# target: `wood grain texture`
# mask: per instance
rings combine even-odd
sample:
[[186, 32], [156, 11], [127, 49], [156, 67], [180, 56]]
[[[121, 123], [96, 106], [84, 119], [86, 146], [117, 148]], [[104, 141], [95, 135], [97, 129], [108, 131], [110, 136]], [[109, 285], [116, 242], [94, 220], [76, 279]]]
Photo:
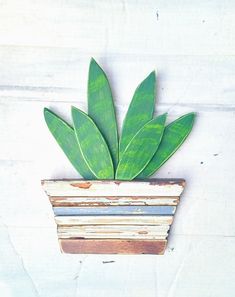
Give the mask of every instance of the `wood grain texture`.
[[81, 225], [77, 226], [57, 226], [57, 233], [59, 238], [90, 238], [105, 239], [103, 238], [109, 239], [113, 238], [120, 239], [147, 239], [151, 240], [162, 239], [166, 239], [168, 234], [169, 226], [167, 225], [160, 226], [146, 225], [147, 226], [141, 225]]
[[[5, 2], [0, 12], [0, 17], [4, 26], [0, 28], [1, 44], [5, 45], [10, 44], [27, 46], [67, 48], [75, 48], [80, 53], [103, 55], [107, 52], [113, 54], [138, 56], [143, 53], [151, 58], [152, 54], [167, 55], [233, 55], [235, 48], [231, 32], [234, 27], [233, 17], [234, 1], [222, 3], [218, 1], [198, 1], [197, 5], [182, 2], [180, 11], [178, 1], [173, 1], [170, 6], [161, 1], [156, 8], [156, 1], [151, 0], [138, 5], [132, 1], [126, 1], [124, 6], [120, 1], [101, 2], [98, 6], [94, 6], [94, 1], [86, 1], [85, 6], [79, 2], [73, 2], [69, 5], [63, 1], [61, 6], [52, 1], [45, 3], [38, 3], [32, 6], [31, 1], [26, 1], [21, 5], [16, 1], [13, 8], [11, 2]], [[204, 24], [202, 20], [199, 16], [201, 11], [205, 11], [203, 16], [206, 20]], [[41, 23], [37, 19], [31, 19], [31, 15], [41, 16]], [[211, 34], [211, 28], [219, 34]], [[140, 15], [144, 22], [140, 24]], [[108, 17], [107, 12], [111, 12], [111, 17]], [[45, 7], [49, 13], [45, 15]], [[34, 32], [42, 32], [39, 36]], [[24, 32], [20, 38], [19, 32]], [[159, 19], [155, 13], [159, 13]], [[222, 16], [220, 11], [225, 12]]]
[[69, 207], [78, 206], [108, 206], [108, 205], [112, 206], [117, 205], [117, 206], [128, 205], [178, 205], [180, 197], [167, 197], [149, 196], [151, 197], [143, 196], [130, 196], [126, 197], [118, 196], [94, 197], [89, 196], [85, 197], [81, 196], [82, 197], [56, 197], [50, 196], [49, 198], [52, 206], [58, 207], [71, 206]]
[[171, 123], [165, 128], [163, 136], [160, 144], [156, 152], [151, 160], [144, 169], [137, 177], [138, 178], [143, 179], [148, 177], [155, 173], [159, 169], [178, 149], [184, 142], [191, 131], [193, 127], [194, 121], [196, 114], [194, 113], [189, 113], [179, 118]]
[[118, 161], [118, 131], [115, 112], [115, 109], [113, 101], [112, 93], [108, 79], [105, 73], [102, 69], [92, 57], [90, 63], [88, 79], [88, 113], [95, 123], [103, 136], [107, 144], [111, 154], [114, 168], [116, 168]]
[[[235, 291], [234, 273], [235, 265], [235, 201], [233, 195], [235, 191], [234, 175], [235, 127], [234, 115], [235, 107], [235, 90], [234, 86], [235, 52], [234, 26], [235, 2], [231, 0], [225, 1], [158, 1], [154, 0], [142, 1], [57, 1], [1, 0], [0, 53], [0, 94], [1, 98], [0, 117], [3, 123], [1, 127], [0, 172], [1, 202], [0, 215], [6, 229], [1, 233], [0, 254], [1, 296], [54, 297], [74, 296], [85, 297], [118, 297], [122, 296], [135, 297], [139, 296], [150, 297], [210, 297], [233, 296]], [[93, 256], [77, 255], [60, 256], [51, 209], [46, 197], [39, 187], [39, 178], [78, 178], [77, 173], [68, 162], [47, 130], [42, 117], [43, 106], [53, 107], [65, 119], [69, 119], [70, 106], [74, 104], [86, 109], [86, 86], [89, 60], [92, 55], [104, 66], [114, 87], [118, 119], [121, 124], [127, 110], [130, 98], [140, 80], [154, 68], [158, 71], [157, 110], [159, 114], [169, 111], [169, 122], [186, 112], [198, 111], [199, 115], [191, 138], [159, 171], [158, 177], [186, 177], [188, 185], [171, 234], [165, 257], [108, 255]], [[111, 260], [115, 262], [108, 264], [103, 264]]]
[[88, 166], [83, 156], [80, 148], [77, 142], [76, 136], [73, 128], [66, 122], [52, 111], [44, 107], [44, 117], [48, 128], [59, 145], [71, 163], [74, 167], [84, 178], [89, 179], [94, 179], [95, 175], [91, 171]]
[[158, 240], [154, 241], [144, 240], [105, 240], [101, 239], [97, 240], [80, 239], [82, 240], [64, 239], [60, 239], [59, 241], [62, 252], [66, 253], [75, 254], [151, 254], [162, 255], [164, 252], [167, 244], [166, 240]]
[[123, 123], [119, 147], [119, 158], [121, 159], [122, 155], [125, 150], [127, 146], [135, 135], [146, 123], [152, 119], [154, 111], [155, 96], [156, 88], [156, 76], [154, 70], [138, 86], [135, 92], [130, 104]]
[[53, 207], [54, 214], [57, 216], [66, 216], [93, 215], [171, 215], [175, 213], [176, 207], [174, 206], [143, 206], [139, 205], [141, 206], [112, 206], [100, 207], [102, 206], [96, 207]]
[[146, 196], [179, 196], [183, 191], [185, 184], [185, 180], [181, 179], [150, 179], [146, 181], [112, 181], [104, 180], [106, 181], [96, 180], [91, 181], [81, 180], [42, 180], [42, 186], [48, 196], [103, 196]]
[[80, 110], [72, 106], [71, 112], [73, 121], [74, 129], [78, 144], [81, 150], [81, 152], [88, 166], [97, 179], [114, 179], [114, 171], [112, 159], [107, 145], [101, 133], [98, 128], [93, 121], [87, 114]]
[[115, 175], [115, 179], [124, 180], [133, 180], [145, 167], [152, 158], [156, 151], [161, 141], [162, 137], [164, 131], [167, 114], [166, 113], [153, 119], [145, 124], [134, 136], [128, 144], [123, 152], [119, 162], [117, 168]]
[[[123, 120], [131, 98], [136, 87], [143, 77], [151, 69], [158, 69], [159, 75], [157, 90], [158, 112], [162, 113], [170, 108], [171, 114], [179, 109], [178, 115], [192, 111], [216, 110], [227, 109], [234, 106], [234, 93], [230, 86], [233, 81], [233, 69], [235, 65], [235, 57], [223, 55], [219, 57], [192, 55], [187, 56], [167, 55], [159, 55], [154, 53], [151, 57], [143, 53], [139, 54], [137, 59], [135, 55], [127, 55], [121, 56], [117, 53], [113, 54], [108, 52], [104, 55], [97, 56], [108, 71], [114, 86], [114, 91], [118, 89], [118, 102], [116, 102], [117, 114]], [[2, 77], [1, 75], [0, 94], [5, 102], [17, 101], [22, 107], [22, 102], [33, 102], [35, 107], [36, 102], [43, 102], [42, 107], [49, 102], [56, 103], [58, 110], [66, 115], [69, 111], [70, 104], [78, 104], [85, 109], [87, 94], [86, 90], [88, 66], [91, 55], [86, 52], [78, 54], [77, 49], [73, 48], [61, 48], [31, 47], [9, 45], [0, 47], [0, 57], [4, 57], [1, 61]], [[37, 63], [37, 72], [34, 69]], [[223, 80], [220, 79], [223, 72]], [[37, 60], [41, 61], [39, 65]]]
[[84, 225], [106, 225], [104, 224], [113, 225], [157, 225], [171, 225], [173, 220], [173, 216], [150, 216], [152, 215], [144, 216], [138, 216], [133, 215], [129, 216], [127, 215], [123, 216], [123, 215], [119, 216], [117, 215], [111, 216], [113, 215], [107, 216], [97, 216], [93, 215], [95, 216], [55, 216], [55, 221], [57, 225], [65, 226]]

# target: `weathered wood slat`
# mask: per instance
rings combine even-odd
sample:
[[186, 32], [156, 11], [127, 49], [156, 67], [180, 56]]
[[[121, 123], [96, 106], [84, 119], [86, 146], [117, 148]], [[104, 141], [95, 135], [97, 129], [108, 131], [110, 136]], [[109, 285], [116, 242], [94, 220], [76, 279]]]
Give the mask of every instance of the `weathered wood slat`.
[[101, 196], [101, 197], [108, 196], [175, 196], [180, 196], [183, 190], [186, 182], [182, 179], [166, 180], [168, 179], [151, 179], [147, 181], [111, 181], [107, 180], [103, 181], [97, 180], [93, 181], [77, 180], [43, 180], [42, 183], [43, 188], [48, 196], [92, 196], [96, 197]]
[[131, 216], [120, 216], [114, 215], [116, 216], [56, 216], [55, 219], [57, 225], [65, 226], [84, 225], [106, 225], [104, 224], [113, 225], [167, 225], [171, 225], [173, 220], [173, 216], [137, 216], [133, 215]]
[[164, 254], [167, 242], [166, 240], [154, 240], [156, 241], [148, 240], [124, 240], [102, 239], [91, 240], [87, 239], [60, 239], [59, 241], [62, 252], [66, 253], [77, 254], [156, 254], [160, 255]]
[[163, 254], [165, 249], [169, 230], [173, 221], [173, 217], [185, 184], [184, 179], [151, 179], [146, 181], [91, 180], [46, 180], [42, 181], [42, 185], [49, 198], [52, 205], [55, 216], [55, 221], [57, 225], [57, 233], [61, 246], [61, 250], [67, 253], [71, 253], [124, 254]]
[[169, 226], [166, 225], [162, 226], [155, 226], [149, 225], [145, 226], [131, 225], [85, 225], [81, 226], [58, 226], [57, 230], [59, 238], [120, 238], [118, 239], [124, 238], [133, 239], [131, 238], [138, 239], [166, 239], [168, 230], [169, 230]]
[[98, 206], [100, 207], [53, 207], [54, 213], [57, 216], [65, 216], [92, 215], [144, 215], [173, 215], [175, 212], [176, 207], [174, 206], [114, 206], [102, 207]]
[[125, 205], [177, 205], [179, 202], [179, 197], [157, 197], [153, 196], [149, 197], [145, 196], [131, 196], [127, 197], [127, 196], [123, 197], [119, 196], [110, 196], [108, 197], [49, 197], [51, 204], [56, 207], [73, 206], [97, 206], [120, 205], [118, 206]]

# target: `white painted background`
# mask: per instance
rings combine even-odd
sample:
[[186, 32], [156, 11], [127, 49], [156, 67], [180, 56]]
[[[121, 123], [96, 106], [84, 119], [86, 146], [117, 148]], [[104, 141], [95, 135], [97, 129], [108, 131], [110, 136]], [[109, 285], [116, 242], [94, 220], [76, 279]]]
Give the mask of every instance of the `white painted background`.
[[[231, 0], [205, 0], [195, 1], [179, 0], [159, 1], [143, 0], [139, 1], [51, 0], [0, 0], [0, 116], [1, 121], [0, 136], [0, 297], [94, 297], [222, 297], [233, 296], [235, 289], [235, 186], [234, 179], [235, 157], [235, 85], [235, 2]], [[44, 178], [77, 178], [76, 173], [52, 138], [44, 123], [42, 110], [44, 106], [52, 108], [69, 120], [71, 103], [86, 110], [86, 86], [89, 61], [91, 56], [97, 59], [109, 76], [113, 87], [119, 120], [123, 119], [135, 87], [154, 68], [158, 73], [158, 90], [157, 113], [169, 112], [169, 121], [189, 111], [199, 112], [193, 132], [185, 144], [177, 153], [158, 173], [157, 177], [181, 177], [187, 179], [187, 186], [181, 201], [171, 233], [168, 247], [165, 256], [155, 256], [61, 255], [57, 244], [56, 229], [50, 205], [40, 186], [40, 180]]]

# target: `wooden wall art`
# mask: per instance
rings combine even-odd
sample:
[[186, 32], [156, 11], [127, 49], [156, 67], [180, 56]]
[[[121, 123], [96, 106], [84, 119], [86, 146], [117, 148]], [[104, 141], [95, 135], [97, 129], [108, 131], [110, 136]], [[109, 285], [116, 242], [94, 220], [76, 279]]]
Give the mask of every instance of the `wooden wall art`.
[[57, 142], [67, 157], [84, 180], [42, 180], [42, 185], [49, 198], [53, 208], [61, 250], [66, 253], [123, 254], [164, 254], [167, 242], [167, 238], [179, 200], [185, 184], [183, 179], [162, 180], [158, 179], [147, 179], [152, 175], [170, 158], [186, 139], [193, 127], [195, 113], [186, 114], [166, 126], [167, 114], [154, 117], [155, 92], [155, 72], [151, 73], [137, 88], [135, 92], [125, 118], [120, 138], [119, 139], [114, 107], [110, 85], [104, 72], [93, 58], [90, 63], [88, 83], [88, 114], [72, 106], [72, 126], [47, 108], [44, 109], [44, 115], [48, 127]]

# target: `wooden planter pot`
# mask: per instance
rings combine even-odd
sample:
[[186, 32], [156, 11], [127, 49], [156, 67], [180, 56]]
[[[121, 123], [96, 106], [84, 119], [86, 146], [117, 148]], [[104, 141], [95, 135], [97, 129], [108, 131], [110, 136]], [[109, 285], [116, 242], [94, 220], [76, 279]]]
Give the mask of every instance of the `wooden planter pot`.
[[79, 180], [43, 180], [42, 185], [53, 207], [61, 251], [65, 253], [82, 254], [164, 254], [167, 243], [167, 238], [181, 194], [184, 188], [185, 181], [181, 179], [166, 180], [156, 179], [152, 179], [144, 181], [113, 181], [109, 180], [101, 181], [97, 180], [93, 181]]

